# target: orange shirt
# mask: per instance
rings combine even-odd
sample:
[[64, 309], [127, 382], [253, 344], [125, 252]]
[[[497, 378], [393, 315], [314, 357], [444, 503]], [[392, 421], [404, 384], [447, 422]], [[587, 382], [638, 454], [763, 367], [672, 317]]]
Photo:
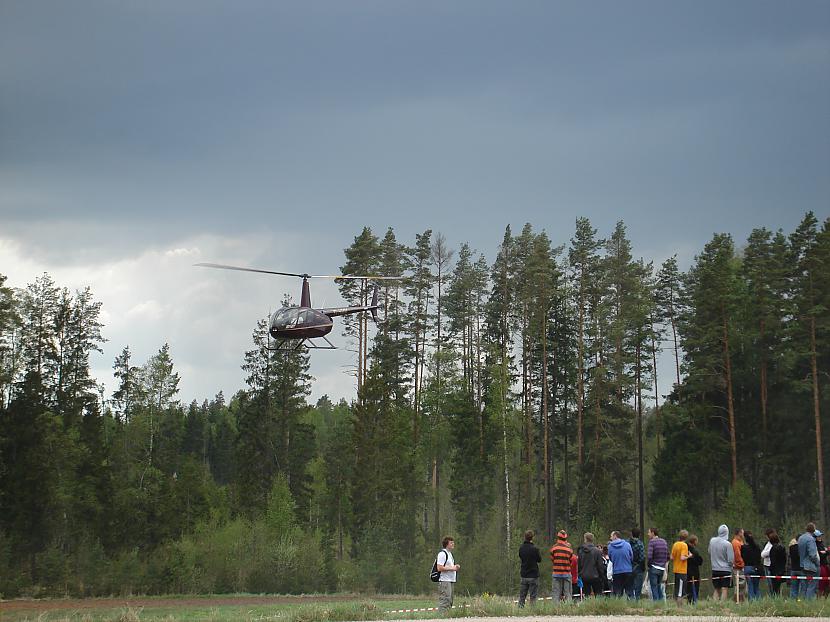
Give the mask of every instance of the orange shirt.
[[732, 545], [734, 553], [734, 560], [733, 567], [736, 569], [743, 569], [745, 565], [741, 555], [741, 547], [743, 543], [737, 538], [732, 539]]
[[689, 555], [688, 546], [685, 541], [679, 541], [674, 543], [671, 552], [671, 557], [673, 564], [673, 571], [677, 574], [687, 574], [687, 560], [682, 558]]

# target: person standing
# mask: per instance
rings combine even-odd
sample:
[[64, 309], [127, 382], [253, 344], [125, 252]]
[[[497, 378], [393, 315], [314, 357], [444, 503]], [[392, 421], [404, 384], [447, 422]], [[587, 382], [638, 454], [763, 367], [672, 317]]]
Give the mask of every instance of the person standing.
[[687, 587], [687, 561], [690, 557], [688, 545], [685, 540], [688, 538], [688, 531], [684, 529], [679, 532], [678, 537], [678, 541], [674, 543], [671, 552], [672, 565], [674, 576], [674, 596], [677, 603], [681, 604], [685, 596], [685, 590]]
[[636, 601], [640, 599], [644, 580], [645, 568], [645, 547], [641, 539], [641, 532], [638, 527], [634, 527], [631, 531], [632, 536], [629, 540], [633, 555], [632, 572], [633, 596]]
[[578, 572], [578, 558], [576, 554], [571, 555], [571, 569], [572, 591], [572, 597], [576, 598], [577, 597], [582, 598], [582, 581], [579, 577]]
[[815, 524], [811, 522], [807, 524], [805, 533], [800, 536], [798, 540], [798, 552], [801, 565], [802, 575], [806, 578], [801, 580], [803, 585], [799, 590], [799, 596], [803, 595], [807, 599], [815, 599], [818, 585], [817, 578], [820, 572], [818, 551], [814, 534], [816, 530]]
[[790, 569], [790, 599], [797, 599], [799, 594], [801, 580], [796, 577], [801, 577], [801, 567], [799, 555], [797, 538], [800, 538], [800, 534], [797, 534], [796, 538], [791, 539], [788, 546]]
[[756, 600], [760, 598], [760, 579], [759, 575], [763, 572], [761, 561], [761, 550], [750, 531], [744, 531], [744, 543], [741, 548], [741, 556], [744, 563], [744, 573], [747, 585], [748, 600]]
[[601, 549], [603, 562], [605, 570], [602, 576], [602, 593], [607, 594], [612, 592], [613, 568], [613, 564], [610, 559], [607, 545], [603, 545]]
[[656, 601], [661, 600], [665, 600], [665, 595], [662, 581], [668, 561], [668, 547], [666, 541], [660, 537], [657, 528], [653, 527], [648, 530], [648, 536], [649, 540], [647, 552], [648, 562], [648, 576], [652, 599]]
[[710, 539], [708, 548], [712, 573], [712, 581], [715, 600], [726, 600], [728, 596], [728, 591], [731, 586], [732, 572], [734, 560], [734, 549], [729, 540], [729, 533], [727, 525], [723, 524], [718, 529], [718, 535]]
[[687, 583], [688, 585], [687, 596], [689, 604], [694, 604], [698, 601], [701, 578], [700, 569], [703, 563], [703, 558], [700, 554], [697, 548], [698, 544], [698, 537], [693, 534], [688, 539], [689, 558], [687, 560]]
[[733, 565], [733, 570], [735, 574], [736, 583], [735, 588], [738, 593], [738, 599], [740, 596], [741, 583], [743, 571], [745, 564], [741, 556], [741, 548], [744, 543], [744, 530], [741, 528], [737, 528], [732, 543], [734, 560]]
[[767, 528], [765, 531], [765, 535], [768, 540], [761, 551], [762, 569], [764, 573], [758, 573], [764, 575], [767, 579], [768, 593], [772, 594], [772, 581], [769, 579], [771, 562], [770, 557], [771, 548], [772, 548], [771, 536], [776, 530], [772, 528]]
[[572, 601], [572, 587], [571, 558], [573, 554], [573, 549], [567, 539], [568, 535], [564, 530], [560, 530], [557, 534], [557, 541], [549, 551], [552, 564], [552, 599], [554, 603], [558, 603], [563, 599], [567, 601]]
[[460, 565], [455, 563], [452, 553], [455, 545], [454, 538], [447, 536], [442, 539], [442, 549], [438, 554], [436, 560], [437, 571], [441, 572], [438, 583], [438, 611], [444, 613], [453, 607], [454, 585], [457, 579], [457, 572], [460, 568]]
[[630, 544], [625, 540], [621, 539], [618, 531], [614, 531], [610, 533], [609, 552], [609, 556], [612, 566], [612, 589], [614, 597], [620, 597], [625, 593], [628, 598], [633, 598], [632, 579], [633, 552]]
[[787, 552], [781, 542], [777, 532], [773, 531], [769, 536], [770, 548], [768, 558], [770, 562], [767, 575], [770, 576], [770, 594], [778, 597], [783, 579], [775, 578], [786, 574]]
[[594, 545], [594, 534], [587, 532], [584, 535], [584, 542], [579, 548], [577, 553], [578, 559], [578, 573], [583, 582], [583, 587], [585, 596], [602, 594], [602, 577], [605, 570], [605, 566], [601, 550]]
[[519, 557], [521, 561], [520, 578], [521, 583], [518, 604], [520, 608], [524, 607], [525, 601], [529, 594], [530, 605], [534, 606], [538, 593], [539, 569], [538, 564], [542, 561], [540, 551], [533, 543], [533, 539], [535, 536], [534, 530], [527, 530], [524, 535], [524, 541], [519, 550]]

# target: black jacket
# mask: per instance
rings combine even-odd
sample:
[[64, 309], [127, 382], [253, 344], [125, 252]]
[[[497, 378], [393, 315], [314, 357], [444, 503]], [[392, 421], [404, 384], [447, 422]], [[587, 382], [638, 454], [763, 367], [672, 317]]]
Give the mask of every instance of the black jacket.
[[744, 543], [741, 547], [741, 556], [746, 566], [751, 566], [757, 569], [760, 568], [762, 561], [760, 548], [755, 544]]
[[606, 575], [605, 565], [601, 550], [592, 543], [583, 543], [579, 548], [577, 553], [578, 561], [578, 575], [584, 580], [592, 580], [603, 579]]
[[772, 545], [770, 552], [770, 574], [777, 575], [782, 575], [786, 574], [786, 569], [787, 555], [786, 550], [782, 544], [779, 543]]
[[690, 545], [689, 547], [689, 554], [692, 556], [687, 559], [687, 575], [690, 577], [700, 578], [700, 569], [704, 561], [696, 546]]
[[789, 546], [789, 550], [790, 568], [791, 571], [801, 571], [801, 566], [798, 548], [798, 544], [794, 544]]
[[541, 561], [541, 555], [539, 549], [531, 542], [524, 541], [519, 550], [519, 556], [521, 560], [521, 569], [520, 576], [523, 578], [539, 578], [539, 570], [538, 565]]

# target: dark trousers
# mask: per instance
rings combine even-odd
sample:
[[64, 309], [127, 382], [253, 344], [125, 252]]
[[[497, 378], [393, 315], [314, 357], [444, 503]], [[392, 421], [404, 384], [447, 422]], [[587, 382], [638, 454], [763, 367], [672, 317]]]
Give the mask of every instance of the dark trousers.
[[613, 574], [612, 583], [612, 589], [614, 597], [620, 597], [625, 593], [629, 598], [633, 598], [632, 589], [632, 573], [628, 572], [620, 573]]
[[602, 580], [598, 578], [596, 579], [583, 579], [583, 590], [585, 596], [596, 595], [602, 595]]
[[521, 582], [518, 606], [523, 608], [526, 599], [529, 595], [530, 604], [533, 605], [537, 599], [538, 591], [538, 577], [528, 578], [522, 577]]
[[632, 573], [632, 591], [634, 600], [639, 600], [641, 596], [642, 588], [644, 580], [644, 570], [640, 569], [635, 569]]
[[687, 594], [686, 594], [688, 602], [692, 604], [698, 602], [700, 583], [700, 574], [687, 574], [688, 587]]

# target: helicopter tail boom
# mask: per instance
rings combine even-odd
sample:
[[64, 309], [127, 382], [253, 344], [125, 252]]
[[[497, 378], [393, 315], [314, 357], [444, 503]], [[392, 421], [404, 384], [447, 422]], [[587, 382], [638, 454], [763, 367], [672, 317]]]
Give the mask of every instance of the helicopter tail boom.
[[321, 309], [319, 311], [330, 317], [334, 317], [346, 315], [363, 312], [371, 312], [372, 316], [376, 323], [378, 323], [377, 310], [380, 306], [378, 302], [378, 288], [375, 287], [371, 304], [364, 306], [357, 306], [333, 308]]

